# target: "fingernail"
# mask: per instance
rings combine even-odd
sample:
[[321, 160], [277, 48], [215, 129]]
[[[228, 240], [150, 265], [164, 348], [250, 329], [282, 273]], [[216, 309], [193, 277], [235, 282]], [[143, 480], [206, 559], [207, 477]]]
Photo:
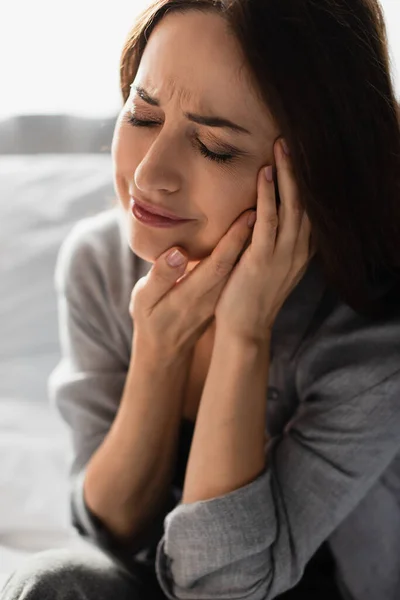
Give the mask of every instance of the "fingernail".
[[254, 211], [249, 215], [248, 220], [248, 226], [251, 228], [255, 224], [257, 216], [256, 211]]
[[270, 166], [265, 167], [264, 172], [265, 170], [265, 175], [268, 182], [272, 182], [273, 180], [273, 172], [271, 164]]
[[288, 146], [286, 140], [282, 138], [281, 140], [281, 144], [284, 151], [286, 155], [290, 155], [290, 151]]
[[182, 265], [186, 259], [185, 260], [185, 256], [178, 250], [176, 249], [172, 251], [167, 255], [167, 263], [171, 266], [175, 267], [176, 266]]

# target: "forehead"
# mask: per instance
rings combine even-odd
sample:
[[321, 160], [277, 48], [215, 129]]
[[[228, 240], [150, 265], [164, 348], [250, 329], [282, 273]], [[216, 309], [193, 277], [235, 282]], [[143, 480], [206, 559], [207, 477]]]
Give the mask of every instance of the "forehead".
[[268, 109], [255, 92], [251, 84], [251, 78], [238, 42], [229, 32], [223, 18], [213, 13], [202, 13], [194, 10], [183, 13], [170, 13], [159, 22], [151, 34], [140, 63], [134, 82], [145, 88], [150, 95], [160, 99], [162, 106], [177, 97], [184, 110], [219, 114], [224, 110], [226, 117], [239, 122], [249, 129], [256, 131], [260, 129], [263, 120], [267, 125], [271, 120]]

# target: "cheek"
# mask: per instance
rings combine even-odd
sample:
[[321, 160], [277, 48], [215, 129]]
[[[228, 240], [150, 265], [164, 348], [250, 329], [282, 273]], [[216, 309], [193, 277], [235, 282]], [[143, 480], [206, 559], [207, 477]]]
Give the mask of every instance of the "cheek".
[[247, 209], [255, 207], [256, 203], [256, 187], [250, 178], [245, 186], [242, 178], [241, 183], [233, 179], [221, 186], [221, 178], [217, 186], [211, 191], [204, 191], [204, 197], [208, 200], [202, 204], [201, 209], [204, 216], [204, 226], [194, 242], [199, 242], [204, 251], [204, 256], [208, 254], [213, 250], [220, 240], [227, 232], [236, 219]]
[[210, 197], [214, 200], [207, 205], [204, 210], [209, 222], [210, 229], [215, 229], [219, 231], [227, 230], [234, 221], [247, 209], [252, 208], [256, 205], [256, 186], [252, 179], [246, 180], [242, 179], [240, 180], [232, 178], [225, 185], [221, 186]]
[[134, 177], [133, 167], [136, 163], [137, 158], [132, 150], [135, 146], [130, 138], [129, 134], [124, 126], [120, 128], [117, 123], [114, 133], [111, 148], [111, 152], [113, 167], [113, 174], [115, 190], [120, 200], [127, 209], [129, 202], [129, 187]]
[[132, 164], [132, 149], [136, 147], [128, 130], [127, 132], [126, 125], [117, 124], [114, 131], [111, 149], [112, 157], [116, 171], [125, 172], [129, 164]]

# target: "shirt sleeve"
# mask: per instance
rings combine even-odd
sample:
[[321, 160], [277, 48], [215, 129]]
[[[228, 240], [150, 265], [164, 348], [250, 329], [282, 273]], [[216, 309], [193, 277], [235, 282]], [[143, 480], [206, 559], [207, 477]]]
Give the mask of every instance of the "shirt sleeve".
[[306, 564], [321, 545], [362, 499], [398, 453], [400, 448], [400, 319], [387, 323], [366, 324], [343, 304], [317, 333], [303, 345], [296, 368], [296, 386], [300, 402], [298, 411], [282, 435], [271, 440], [266, 450], [266, 467], [258, 477], [247, 485], [222, 496], [189, 504], [179, 504], [165, 517], [163, 537], [158, 544], [156, 562], [157, 579], [169, 600], [271, 600], [296, 585], [303, 575]]
[[50, 375], [48, 382], [49, 399], [71, 430], [73, 456], [70, 472], [70, 508], [71, 524], [83, 538], [104, 550], [124, 569], [130, 572], [134, 562], [136, 572], [141, 564], [147, 567], [151, 562], [151, 556], [163, 532], [163, 518], [179, 501], [175, 490], [171, 488], [164, 506], [141, 535], [123, 544], [108, 530], [86, 504], [83, 487], [88, 462], [107, 435], [118, 410], [123, 391], [129, 364], [129, 354], [123, 347], [113, 316], [113, 307], [109, 306], [106, 281], [89, 236], [78, 226], [68, 236], [59, 251], [55, 274], [55, 283], [58, 301], [59, 332], [61, 351], [61, 360]]

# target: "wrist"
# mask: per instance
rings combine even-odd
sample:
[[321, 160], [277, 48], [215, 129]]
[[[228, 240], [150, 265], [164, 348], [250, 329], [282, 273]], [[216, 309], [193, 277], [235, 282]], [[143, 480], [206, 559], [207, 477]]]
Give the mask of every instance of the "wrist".
[[179, 370], [184, 369], [189, 365], [193, 354], [193, 349], [175, 349], [170, 346], [166, 347], [158, 341], [150, 339], [148, 336], [142, 335], [135, 329], [133, 333], [131, 358], [136, 357], [140, 360], [147, 369], [153, 369], [156, 373], [165, 370], [176, 369], [179, 373]]
[[226, 350], [230, 349], [240, 351], [246, 351], [250, 354], [257, 354], [264, 351], [269, 351], [271, 341], [272, 333], [269, 329], [261, 336], [258, 334], [239, 334], [233, 331], [231, 327], [220, 324], [217, 323], [215, 337], [215, 346]]

